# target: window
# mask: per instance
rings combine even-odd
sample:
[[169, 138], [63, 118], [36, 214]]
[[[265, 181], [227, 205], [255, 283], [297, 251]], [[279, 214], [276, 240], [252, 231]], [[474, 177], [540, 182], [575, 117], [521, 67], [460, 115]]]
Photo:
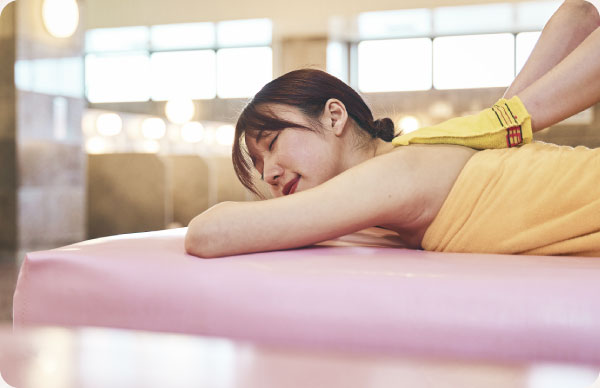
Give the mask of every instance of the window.
[[444, 7], [436, 8], [433, 13], [434, 31], [436, 35], [445, 35], [468, 34], [479, 33], [502, 32], [510, 31], [513, 23], [513, 9], [511, 4], [501, 3], [502, 4], [479, 5]]
[[541, 30], [551, 16], [558, 8], [561, 5], [562, 1], [546, 1], [542, 2], [532, 2], [516, 3], [516, 29], [520, 31], [535, 30]]
[[148, 49], [149, 39], [149, 29], [144, 26], [138, 26], [134, 27], [113, 28], [99, 29], [93, 29], [86, 32], [85, 41], [85, 49], [87, 53], [116, 52], [139, 51]]
[[240, 48], [222, 49], [217, 52], [217, 93], [220, 98], [233, 98], [248, 97], [255, 94], [268, 82], [272, 79], [272, 52], [270, 47], [256, 47], [254, 48]]
[[514, 77], [514, 36], [510, 34], [489, 34], [487, 35], [472, 35], [435, 38], [433, 42], [433, 84], [436, 89], [454, 89], [508, 86]]
[[151, 55], [151, 96], [154, 101], [167, 100], [182, 97], [194, 99], [210, 99], [216, 96], [216, 60], [214, 50], [198, 50], [200, 51], [158, 52]]
[[520, 72], [532, 51], [540, 36], [542, 32], [527, 32], [523, 33], [517, 34], [516, 39], [516, 75]]
[[271, 21], [267, 19], [251, 19], [210, 23], [192, 23], [89, 30], [86, 34], [86, 94], [89, 102], [119, 102], [157, 100], [166, 100], [176, 98], [210, 99], [218, 96], [223, 98], [252, 96], [261, 87], [272, 79], [272, 55], [270, 46], [272, 31]]
[[215, 27], [213, 23], [188, 23], [183, 24], [157, 25], [150, 27], [150, 35], [151, 49], [156, 51], [165, 50], [198, 49], [201, 48], [213, 48], [216, 42]]
[[150, 95], [150, 61], [147, 53], [118, 54], [91, 54], [87, 55], [85, 60], [86, 74], [86, 87], [88, 100], [91, 102], [114, 102], [145, 101], [149, 99]]
[[359, 35], [361, 39], [378, 39], [394, 37], [401, 37], [424, 36], [431, 34], [431, 10], [427, 9], [415, 9], [411, 10], [385, 11], [363, 13], [359, 15], [358, 20]]
[[343, 82], [348, 83], [348, 62], [349, 58], [348, 45], [342, 42], [330, 41], [327, 46], [326, 61], [327, 72], [343, 81]]
[[221, 47], [258, 46], [265, 46], [271, 44], [272, 30], [272, 22], [268, 19], [250, 19], [248, 20], [242, 20], [226, 21], [218, 23], [217, 28], [217, 45]]
[[432, 77], [431, 39], [425, 38], [418, 38], [416, 39], [404, 39], [369, 41], [361, 42], [358, 47], [358, 69], [359, 89], [364, 92], [372, 92], [422, 90], [431, 89]]
[[55, 58], [28, 60], [19, 60], [15, 62], [15, 84], [18, 89], [28, 91], [39, 93], [69, 97], [79, 98], [83, 97], [83, 61], [81, 57], [67, 57], [63, 58]]
[[[562, 2], [558, 0], [512, 3], [508, 2], [478, 5], [457, 6], [407, 10], [368, 12], [359, 15], [357, 36], [362, 40], [350, 46], [350, 65], [336, 71], [341, 74], [350, 69], [349, 79], [362, 91], [397, 91], [426, 89], [428, 84], [440, 89], [453, 89], [507, 86], [521, 69], [536, 43], [541, 29]], [[430, 52], [428, 56], [424, 40], [430, 40]], [[429, 81], [426, 72], [433, 72], [433, 82]], [[409, 48], [411, 40], [420, 42]], [[351, 38], [353, 33], [345, 33]]]

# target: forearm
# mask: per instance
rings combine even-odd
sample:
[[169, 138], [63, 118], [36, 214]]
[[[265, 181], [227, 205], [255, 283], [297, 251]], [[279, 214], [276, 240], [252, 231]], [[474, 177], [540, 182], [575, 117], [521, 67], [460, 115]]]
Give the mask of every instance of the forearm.
[[[373, 226], [392, 223], [414, 228], [425, 212], [425, 199], [433, 195], [428, 188], [437, 187], [451, 178], [438, 176], [440, 169], [439, 165], [443, 159], [445, 168], [453, 164], [448, 163], [442, 152], [438, 152], [436, 167], [423, 175], [425, 161], [416, 161], [408, 148], [402, 152], [391, 152], [371, 159], [351, 168], [319, 185], [287, 196], [257, 202], [229, 202], [220, 204], [193, 219], [188, 228], [185, 243], [186, 251], [193, 255], [206, 258], [227, 256], [245, 253], [295, 248], [334, 238]], [[427, 162], [431, 163], [431, 156]]]
[[534, 132], [548, 127], [561, 121], [591, 106], [600, 101], [600, 28], [597, 28], [567, 57], [551, 70], [538, 80], [518, 94], [531, 116], [532, 129]]
[[293, 206], [286, 205], [286, 197], [264, 201], [248, 202], [224, 202], [194, 218], [189, 224], [185, 243], [187, 252], [198, 257], [211, 258], [263, 251], [294, 248], [303, 246], [330, 238], [330, 233], [341, 235], [346, 233], [332, 228], [329, 233], [322, 231], [319, 224], [312, 222], [310, 215], [303, 211], [308, 217], [302, 217], [302, 214], [288, 214], [293, 211]]
[[587, 1], [579, 0], [566, 0], [551, 18], [544, 28], [541, 36], [523, 68], [503, 96], [507, 99], [519, 94], [526, 88], [549, 71], [581, 44], [585, 38], [595, 30], [600, 24], [600, 16], [594, 6]]

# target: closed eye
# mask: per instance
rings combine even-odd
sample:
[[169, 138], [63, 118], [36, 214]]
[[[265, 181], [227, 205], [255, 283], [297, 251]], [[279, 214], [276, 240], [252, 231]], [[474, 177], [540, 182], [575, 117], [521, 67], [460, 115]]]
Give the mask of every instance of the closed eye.
[[271, 151], [275, 142], [277, 139], [279, 135], [280, 134], [277, 134], [270, 143], [269, 146], [269, 151]]

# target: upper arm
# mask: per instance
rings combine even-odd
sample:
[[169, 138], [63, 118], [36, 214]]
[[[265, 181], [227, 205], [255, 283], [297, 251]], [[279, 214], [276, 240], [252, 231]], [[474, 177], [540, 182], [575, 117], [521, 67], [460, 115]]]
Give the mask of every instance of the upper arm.
[[423, 186], [418, 183], [419, 175], [411, 164], [416, 162], [406, 157], [405, 153], [396, 151], [372, 159], [349, 169], [319, 186], [288, 196], [258, 202], [227, 203], [202, 214], [191, 222], [186, 241], [186, 248], [190, 253], [205, 257], [210, 257], [269, 250], [294, 248], [333, 238], [372, 226], [405, 219], [408, 224], [419, 212], [417, 204]]

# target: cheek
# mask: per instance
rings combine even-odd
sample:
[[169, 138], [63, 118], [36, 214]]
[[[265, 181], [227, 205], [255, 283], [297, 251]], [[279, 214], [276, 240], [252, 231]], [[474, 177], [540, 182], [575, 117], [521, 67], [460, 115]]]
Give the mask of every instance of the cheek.
[[304, 176], [308, 185], [315, 186], [326, 181], [339, 173], [337, 166], [335, 154], [327, 142], [321, 141], [314, 141], [309, 144], [294, 149], [294, 157], [297, 167], [297, 172]]

